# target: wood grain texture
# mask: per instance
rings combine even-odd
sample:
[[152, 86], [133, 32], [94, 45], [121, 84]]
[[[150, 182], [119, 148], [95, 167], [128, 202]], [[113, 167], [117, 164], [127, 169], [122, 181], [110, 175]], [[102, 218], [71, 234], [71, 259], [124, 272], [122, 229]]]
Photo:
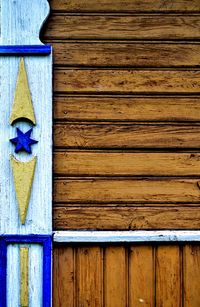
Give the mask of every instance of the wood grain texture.
[[88, 203], [92, 204], [97, 203], [101, 204], [104, 203], [120, 203], [122, 202], [126, 204], [131, 203], [172, 203], [176, 202], [191, 203], [200, 203], [200, 190], [198, 185], [199, 179], [157, 179], [153, 180], [149, 179], [109, 179], [101, 179], [93, 178], [84, 180], [74, 179], [65, 179], [55, 180], [54, 185], [54, 201], [57, 203]]
[[183, 250], [183, 258], [184, 280], [184, 306], [187, 307], [198, 307], [200, 304], [200, 286], [199, 282], [200, 266], [200, 248], [198, 244], [198, 246], [196, 245], [190, 244], [186, 246], [185, 246]]
[[198, 0], [170, 0], [166, 2], [161, 0], [152, 1], [146, 0], [139, 1], [135, 0], [115, 0], [114, 5], [112, 0], [102, 0], [98, 1], [90, 0], [50, 0], [51, 9], [55, 10], [73, 12], [121, 12], [149, 12], [147, 13], [154, 12], [200, 12], [200, 5]]
[[58, 176], [132, 176], [200, 176], [200, 154], [196, 153], [145, 153], [123, 152], [107, 151], [103, 152], [99, 151], [63, 151], [63, 152], [54, 152], [54, 173]]
[[149, 208], [119, 207], [89, 207], [91, 208], [77, 206], [73, 208], [68, 208], [63, 205], [54, 209], [54, 230], [68, 230], [75, 229], [79, 230], [83, 229], [110, 230], [134, 230], [138, 229], [149, 230], [155, 229], [160, 230], [164, 229], [179, 230], [200, 229], [200, 214], [198, 209], [180, 206], [173, 208], [165, 208], [161, 207], [155, 208]]
[[147, 15], [137, 16], [139, 15], [132, 16], [100, 15], [78, 15], [56, 14], [52, 14], [50, 18], [44, 34], [44, 39], [57, 39], [61, 40], [70, 39], [91, 39], [96, 40], [100, 39], [109, 40], [113, 39], [118, 40], [141, 40], [145, 39], [152, 40], [185, 40], [200, 39], [199, 29], [200, 21], [200, 16], [179, 15], [175, 16], [171, 15]]
[[54, 86], [55, 93], [63, 92], [61, 93], [92, 93], [90, 94], [98, 93], [103, 94], [107, 93], [112, 94], [154, 94], [200, 94], [200, 71], [196, 70], [163, 70], [165, 71], [157, 70], [139, 70], [125, 69], [121, 70], [101, 69], [59, 69], [54, 71], [55, 75]]
[[128, 66], [141, 67], [183, 67], [200, 66], [200, 45], [192, 43], [175, 43], [171, 44], [167, 43], [130, 43], [102, 42], [66, 42], [60, 41], [62, 42], [53, 42], [54, 56], [54, 61], [55, 65], [63, 66], [66, 65], [70, 66], [101, 67], [124, 67]]
[[105, 249], [104, 258], [105, 256], [104, 273], [104, 284], [105, 288], [104, 297], [104, 307], [123, 307], [127, 305], [127, 262], [126, 251], [124, 247], [114, 247], [110, 246]]
[[157, 247], [156, 254], [156, 303], [158, 306], [169, 307], [167, 306], [173, 307], [182, 306], [182, 291], [181, 268], [181, 248], [177, 246], [163, 245]]
[[155, 124], [149, 124], [111, 123], [95, 123], [88, 124], [68, 123], [66, 124], [57, 124], [54, 128], [54, 143], [55, 147], [70, 148], [88, 148], [92, 149], [97, 148], [121, 149], [154, 148], [154, 149], [159, 148], [200, 148], [200, 139], [199, 137], [200, 129], [199, 125]]
[[[87, 294], [86, 288], [89, 292], [93, 291], [95, 281], [92, 279], [99, 274], [99, 251], [102, 251], [101, 262], [104, 268], [102, 272], [103, 278], [98, 286], [102, 287], [103, 291], [102, 295], [103, 299], [103, 306], [120, 306], [121, 307], [128, 306], [132, 307], [147, 306], [171, 306], [179, 307], [181, 306], [198, 307], [200, 294], [199, 287], [199, 243], [191, 244], [179, 243], [169, 244], [127, 244], [121, 243], [114, 245], [107, 243], [103, 245], [86, 245], [85, 243], [80, 246], [72, 245], [54, 245], [54, 258], [56, 262], [54, 266], [54, 278], [62, 277], [59, 288], [54, 287], [54, 299], [62, 293], [63, 297], [60, 296], [59, 304], [55, 302], [54, 307], [83, 306], [83, 307], [94, 306], [102, 306], [101, 304], [94, 305], [94, 297]], [[68, 291], [69, 297], [73, 297], [73, 289], [78, 283], [80, 292], [85, 294], [81, 304], [79, 304], [79, 294], [77, 293], [74, 298], [74, 303], [65, 295]], [[78, 271], [72, 269], [74, 278], [72, 280], [70, 271], [73, 254], [76, 254]], [[184, 302], [182, 300], [182, 272], [186, 283], [185, 288], [188, 296], [183, 296]], [[70, 280], [69, 289], [72, 289], [71, 294], [67, 289], [67, 281], [68, 277]], [[182, 261], [182, 248], [184, 251], [184, 257], [185, 261]], [[97, 271], [90, 269], [97, 266]], [[155, 250], [157, 250], [155, 258]], [[64, 272], [66, 273], [64, 280]], [[93, 259], [90, 258], [93, 254]]]
[[75, 271], [74, 254], [74, 250], [72, 247], [64, 246], [56, 246], [53, 255], [54, 255], [53, 260], [53, 295], [53, 306], [58, 307], [63, 307], [67, 306], [74, 307], [75, 284]]
[[101, 121], [169, 121], [174, 121], [178, 122], [185, 121], [192, 121], [199, 122], [200, 118], [200, 97], [179, 97], [175, 96], [169, 97], [151, 97], [117, 96], [113, 97], [83, 96], [60, 96], [56, 95], [54, 98], [54, 117], [56, 121]]
[[155, 298], [154, 294], [155, 290], [155, 283], [154, 272], [155, 268], [154, 259], [154, 248], [151, 246], [135, 245], [131, 245], [129, 252], [129, 307], [142, 306], [154, 306]]
[[77, 258], [76, 262], [77, 278], [77, 306], [92, 307], [103, 307], [103, 258], [102, 249], [99, 247], [91, 247], [77, 247]]

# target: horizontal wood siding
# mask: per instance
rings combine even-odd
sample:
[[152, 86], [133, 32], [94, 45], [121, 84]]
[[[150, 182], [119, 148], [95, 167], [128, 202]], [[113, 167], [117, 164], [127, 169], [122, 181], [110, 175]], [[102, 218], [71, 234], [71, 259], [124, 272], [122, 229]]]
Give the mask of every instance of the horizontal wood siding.
[[[146, 0], [102, 0], [98, 1], [88, 0], [50, 0], [52, 11], [51, 16], [42, 34], [42, 40], [53, 45], [54, 51], [54, 229], [199, 229], [200, 181], [200, 102], [200, 5], [199, 0], [150, 1]], [[158, 288], [157, 293], [165, 296], [164, 289]], [[99, 305], [102, 294], [98, 293], [97, 300]], [[80, 289], [80, 300], [78, 304], [82, 304], [82, 294]], [[138, 303], [132, 297], [133, 305]], [[169, 287], [174, 284], [171, 279]], [[176, 306], [180, 303], [174, 299]], [[161, 306], [164, 301], [158, 300]]]
[[200, 5], [198, 0], [170, 0], [166, 2], [161, 0], [157, 0], [153, 1], [145, 0], [140, 1], [136, 0], [115, 0], [114, 5], [112, 0], [102, 0], [98, 1], [90, 0], [50, 0], [50, 3], [53, 10], [62, 11], [75, 12], [79, 13], [84, 12], [128, 12], [147, 12], [149, 13], [157, 11], [162, 12], [191, 12], [195, 13], [200, 11]]
[[195, 66], [196, 67], [200, 65], [200, 43], [193, 44], [189, 43], [153, 43], [111, 42], [79, 42], [68, 41], [64, 42], [59, 42], [55, 41], [53, 44], [54, 48], [54, 62], [56, 66], [73, 66], [96, 67], [123, 67], [127, 66], [134, 67], [185, 67]]
[[76, 306], [109, 307], [122, 307], [127, 306], [131, 307], [142, 306], [168, 306], [176, 307], [180, 306], [197, 307], [200, 305], [200, 291], [199, 284], [200, 262], [200, 249], [198, 244], [166, 245], [158, 245], [154, 244], [148, 245], [142, 244], [138, 245], [134, 244], [124, 245], [105, 245], [62, 246], [56, 245], [54, 251], [54, 307]]
[[47, 26], [47, 32], [43, 35], [47, 39], [73, 39], [80, 40], [78, 39], [107, 40], [146, 40], [144, 39], [153, 40], [194, 40], [200, 38], [199, 28], [200, 22], [200, 16], [182, 15], [177, 15], [175, 18], [174, 15], [132, 15], [123, 16], [109, 15], [87, 15], [89, 14], [82, 15], [56, 14], [51, 15], [50, 19]]

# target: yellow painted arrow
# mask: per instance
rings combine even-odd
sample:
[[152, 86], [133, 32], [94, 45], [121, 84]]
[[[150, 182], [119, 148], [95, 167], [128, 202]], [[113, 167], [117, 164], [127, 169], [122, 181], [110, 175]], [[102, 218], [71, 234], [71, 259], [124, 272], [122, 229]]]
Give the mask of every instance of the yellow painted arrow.
[[36, 124], [36, 121], [32, 102], [30, 90], [28, 82], [28, 79], [25, 66], [24, 60], [23, 57], [20, 61], [19, 71], [18, 76], [16, 87], [14, 102], [13, 104], [12, 111], [10, 118], [10, 124], [12, 125], [15, 120], [23, 118], [29, 120], [34, 124]]
[[29, 203], [32, 187], [33, 180], [35, 171], [36, 161], [37, 158], [35, 156], [32, 161], [26, 162], [21, 162], [15, 159], [14, 156], [11, 156], [11, 164], [13, 173], [15, 189], [16, 193], [17, 200], [18, 202], [19, 214], [21, 222], [24, 226], [25, 223], [27, 214]]

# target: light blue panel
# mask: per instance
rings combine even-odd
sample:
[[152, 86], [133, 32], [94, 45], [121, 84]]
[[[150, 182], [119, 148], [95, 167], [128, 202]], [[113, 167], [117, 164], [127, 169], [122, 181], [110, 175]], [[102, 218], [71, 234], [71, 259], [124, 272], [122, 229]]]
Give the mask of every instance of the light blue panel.
[[[28, 130], [31, 125], [21, 120], [13, 126], [9, 125], [9, 120], [12, 108], [15, 91], [20, 59], [19, 57], [0, 57], [1, 70], [0, 99], [0, 157], [0, 185], [1, 189], [0, 194], [0, 234], [52, 234], [52, 60], [51, 56], [41, 57], [29, 56], [31, 57], [25, 57], [25, 61], [36, 119], [37, 124], [33, 129], [32, 137], [38, 141], [38, 144], [32, 146], [33, 151], [33, 155], [21, 152], [17, 154], [14, 153], [15, 147], [8, 140], [16, 136], [16, 126], [23, 130], [24, 132]], [[10, 162], [10, 155], [15, 155], [18, 160], [23, 161], [29, 161], [36, 155], [37, 161], [34, 179], [27, 217], [25, 225], [22, 225], [19, 218], [18, 207]]]
[[39, 33], [41, 28], [49, 13], [49, 5], [47, 0], [1, 0], [1, 36], [0, 45], [35, 45], [42, 44], [39, 38]]

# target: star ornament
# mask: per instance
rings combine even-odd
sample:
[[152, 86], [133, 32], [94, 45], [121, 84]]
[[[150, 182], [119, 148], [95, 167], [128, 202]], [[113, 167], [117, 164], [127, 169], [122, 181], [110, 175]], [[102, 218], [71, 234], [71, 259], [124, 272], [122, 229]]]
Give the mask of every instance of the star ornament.
[[32, 145], [37, 143], [39, 142], [30, 138], [30, 137], [33, 130], [32, 128], [25, 133], [23, 133], [18, 127], [17, 129], [17, 137], [10, 139], [11, 143], [12, 143], [16, 146], [15, 151], [15, 153], [18, 153], [20, 151], [24, 151], [30, 154], [32, 153], [31, 146]]

